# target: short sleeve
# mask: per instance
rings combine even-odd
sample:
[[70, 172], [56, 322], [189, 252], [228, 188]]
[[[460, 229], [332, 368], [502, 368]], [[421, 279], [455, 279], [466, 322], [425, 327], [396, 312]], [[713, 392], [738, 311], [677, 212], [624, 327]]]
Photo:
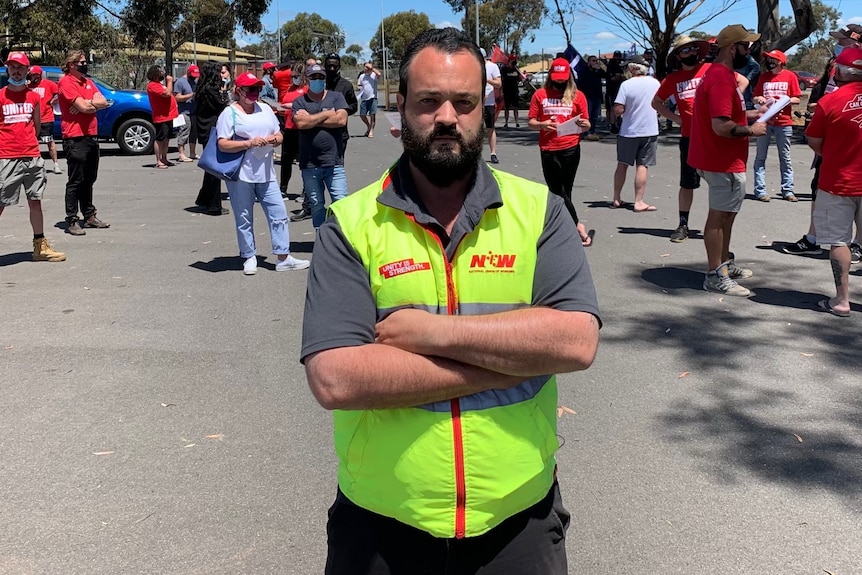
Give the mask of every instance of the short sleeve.
[[626, 98], [627, 86], [624, 81], [620, 86], [620, 87], [614, 102], [616, 104], [625, 105]]
[[661, 83], [657, 92], [656, 91], [656, 96], [663, 102], [667, 101], [669, 98], [675, 94], [675, 83], [673, 82], [671, 77], [666, 77]]
[[58, 94], [66, 100], [72, 103], [79, 95], [79, 94], [73, 82], [69, 81], [70, 82], [61, 82], [58, 86]]
[[220, 139], [231, 139], [234, 134], [235, 125], [233, 116], [235, 112], [233, 111], [231, 106], [227, 106], [219, 115], [216, 126], [217, 136]]
[[710, 118], [734, 118], [734, 99], [737, 95], [739, 91], [733, 76], [730, 74], [710, 86], [710, 95], [708, 100], [709, 106], [709, 114]]
[[339, 92], [333, 91], [328, 94], [331, 94], [333, 98], [333, 102], [332, 103], [333, 109], [338, 110], [342, 109], [347, 110], [349, 109], [345, 96]]
[[534, 92], [531, 98], [529, 111], [528, 114], [528, 118], [533, 119], [539, 119], [541, 114], [540, 110], [541, 104], [541, 100], [544, 96], [545, 93], [543, 89], [539, 89]]

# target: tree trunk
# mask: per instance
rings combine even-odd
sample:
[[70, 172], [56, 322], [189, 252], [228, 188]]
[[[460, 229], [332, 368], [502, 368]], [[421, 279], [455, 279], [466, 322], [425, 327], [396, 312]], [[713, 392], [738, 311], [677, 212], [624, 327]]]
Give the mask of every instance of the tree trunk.
[[165, 61], [165, 73], [173, 76], [173, 53], [172, 22], [166, 18], [164, 25], [164, 39]]
[[810, 0], [790, 0], [795, 22], [794, 28], [783, 35], [781, 33], [779, 11], [779, 0], [757, 0], [758, 18], [758, 30], [761, 35], [759, 50], [767, 51], [775, 49], [786, 51], [806, 38], [814, 31], [816, 27], [812, 5]]

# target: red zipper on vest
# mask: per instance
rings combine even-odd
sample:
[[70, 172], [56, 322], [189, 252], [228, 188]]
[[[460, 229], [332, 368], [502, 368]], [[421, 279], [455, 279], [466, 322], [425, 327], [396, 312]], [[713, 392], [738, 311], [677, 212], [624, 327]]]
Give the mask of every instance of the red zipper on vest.
[[[455, 528], [455, 538], [460, 539], [465, 538], [466, 526], [466, 486], [463, 441], [460, 404], [459, 399], [455, 398], [450, 401], [453, 432], [453, 441], [456, 493]], [[447, 289], [447, 315], [455, 315], [457, 308], [457, 298], [454, 286], [452, 266], [445, 249], [438, 235], [431, 230], [422, 226], [435, 240], [440, 248], [445, 264], [445, 269]], [[407, 216], [416, 223], [411, 213]]]

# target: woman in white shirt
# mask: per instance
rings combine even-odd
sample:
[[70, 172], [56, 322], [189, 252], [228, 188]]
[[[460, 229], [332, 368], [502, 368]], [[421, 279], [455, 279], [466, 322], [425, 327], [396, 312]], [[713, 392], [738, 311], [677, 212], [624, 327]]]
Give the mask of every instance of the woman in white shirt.
[[255, 199], [259, 201], [269, 224], [273, 252], [277, 257], [276, 272], [309, 268], [309, 262], [291, 257], [287, 212], [281, 196], [273, 164], [273, 147], [282, 144], [282, 135], [278, 120], [270, 107], [257, 102], [264, 82], [251, 73], [244, 73], [236, 78], [234, 91], [236, 100], [220, 114], [217, 124], [218, 146], [224, 152], [245, 152], [238, 179], [226, 182], [236, 223], [240, 255], [243, 259], [243, 274], [254, 275], [257, 270], [257, 262], [253, 224], [253, 214]]

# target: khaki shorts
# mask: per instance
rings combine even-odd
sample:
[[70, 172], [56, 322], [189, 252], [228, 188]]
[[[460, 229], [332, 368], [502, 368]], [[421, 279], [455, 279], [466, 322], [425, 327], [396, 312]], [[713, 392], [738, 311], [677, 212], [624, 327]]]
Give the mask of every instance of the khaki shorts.
[[713, 210], [732, 213], [739, 213], [745, 196], [746, 178], [745, 172], [733, 173], [714, 172], [697, 170], [701, 177], [707, 182], [709, 190], [709, 208]]
[[853, 225], [855, 221], [858, 230], [862, 224], [862, 196], [839, 196], [820, 189], [817, 193], [813, 217], [817, 240], [819, 244], [835, 246], [847, 246], [853, 241]]
[[21, 187], [23, 187], [28, 200], [40, 201], [47, 183], [43, 160], [41, 157], [33, 158], [0, 159], [0, 205], [9, 206], [18, 204]]

